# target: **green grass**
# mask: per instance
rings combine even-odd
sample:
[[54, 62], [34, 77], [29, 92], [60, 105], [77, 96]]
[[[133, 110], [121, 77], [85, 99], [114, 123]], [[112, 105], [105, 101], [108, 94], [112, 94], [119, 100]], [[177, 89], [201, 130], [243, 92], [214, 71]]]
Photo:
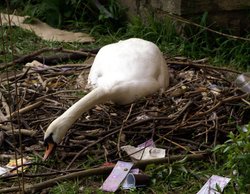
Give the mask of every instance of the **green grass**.
[[52, 194], [64, 193], [71, 194], [75, 194], [79, 193], [78, 191], [80, 188], [80, 186], [78, 181], [74, 181], [72, 182], [68, 181], [70, 182], [64, 182], [59, 184], [53, 188], [51, 189], [49, 193]]
[[[79, 43], [62, 43], [45, 41], [40, 39], [30, 32], [21, 30], [17, 26], [9, 30], [7, 27], [1, 28], [0, 34], [5, 41], [5, 49], [7, 52], [7, 59], [9, 62], [12, 58], [11, 53], [12, 52], [10, 40], [12, 41], [14, 54], [19, 56], [26, 54], [43, 47], [58, 47], [62, 46], [69, 49], [92, 48], [97, 48], [107, 44], [128, 38], [135, 37], [141, 38], [155, 42], [166, 55], [171, 56], [183, 56], [194, 59], [208, 58], [211, 65], [225, 66], [245, 71], [249, 71], [250, 69], [249, 63], [250, 59], [250, 41], [244, 41], [231, 39], [210, 33], [201, 29], [192, 30], [190, 37], [183, 37], [177, 34], [173, 22], [168, 18], [166, 18], [161, 20], [157, 19], [153, 16], [148, 16], [147, 20], [147, 24], [138, 18], [133, 19], [123, 27], [115, 31], [107, 26], [98, 24], [94, 25], [89, 24], [88, 28], [90, 35], [94, 36], [96, 40], [93, 44], [84, 45]], [[84, 27], [76, 22], [71, 22], [71, 29], [74, 25], [83, 30]], [[0, 61], [4, 61], [3, 55], [0, 56]], [[0, 49], [3, 50], [3, 44], [0, 45]]]
[[[124, 193], [135, 194], [160, 193], [179, 194], [190, 194], [197, 193], [200, 189], [205, 183], [209, 177], [215, 174], [221, 176], [230, 177], [230, 171], [222, 168], [221, 165], [215, 165], [214, 163], [202, 161], [197, 161], [193, 162], [187, 161], [183, 161], [181, 162], [177, 162], [170, 165], [148, 165], [144, 172], [150, 176], [150, 184], [146, 187], [128, 190], [121, 190], [117, 193], [126, 194]], [[92, 177], [88, 178], [84, 178], [80, 180], [63, 182], [54, 187], [50, 192], [54, 194], [61, 193], [64, 189], [68, 193], [106, 193], [99, 189], [104, 180], [103, 177]], [[224, 190], [224, 194], [228, 194], [239, 193], [243, 194], [247, 193], [244, 188], [240, 190], [235, 189], [235, 185], [239, 183], [237, 179], [233, 179]]]
[[[250, 58], [249, 54], [250, 52], [250, 41], [243, 41], [231, 39], [221, 36], [213, 34], [202, 29], [194, 29], [190, 28], [190, 31], [186, 33], [186, 37], [182, 37], [176, 33], [174, 24], [167, 17], [161, 20], [157, 19], [153, 16], [148, 16], [147, 25], [137, 18], [136, 18], [129, 23], [125, 34], [131, 37], [139, 37], [155, 42], [161, 49], [165, 53], [169, 55], [176, 56], [184, 56], [188, 57], [192, 59], [209, 58], [210, 63], [216, 65], [230, 66], [239, 69], [250, 70], [249, 64]], [[204, 25], [203, 22], [201, 22], [201, 25]], [[188, 26], [186, 31], [189, 29]]]
[[[63, 46], [72, 47], [76, 49], [83, 47], [99, 47], [109, 43], [128, 38], [133, 37], [143, 38], [155, 42], [166, 55], [173, 56], [184, 56], [192, 59], [209, 58], [209, 62], [214, 65], [225, 66], [245, 71], [250, 71], [249, 63], [250, 59], [250, 41], [245, 41], [232, 39], [206, 31], [202, 28], [195, 28], [192, 26], [188, 26], [178, 34], [176, 31], [176, 22], [168, 17], [161, 19], [155, 17], [153, 13], [148, 13], [148, 15], [144, 15], [143, 20], [135, 17], [128, 22], [124, 16], [126, 9], [121, 6], [114, 0], [109, 0], [99, 8], [92, 0], [82, 1], [77, 0], [73, 1], [44, 0], [40, 1], [20, 0], [14, 0], [9, 2], [11, 8], [16, 10], [22, 15], [26, 14], [32, 17], [36, 17], [52, 25], [70, 30], [88, 32], [96, 38], [96, 42], [90, 45], [72, 44], [62, 44]], [[25, 34], [20, 30], [15, 29], [11, 34], [14, 43], [21, 53], [45, 46], [58, 46], [62, 43], [52, 43], [40, 40], [30, 34]], [[201, 16], [196, 18], [197, 23], [205, 27], [207, 26], [207, 19], [208, 13], [205, 13]], [[0, 6], [0, 9], [6, 11], [6, 2]], [[3, 30], [0, 34], [7, 35]], [[250, 34], [244, 36], [250, 38]], [[64, 9], [71, 6], [71, 9]], [[2, 60], [0, 55], [0, 60]]]
[[83, 44], [77, 43], [71, 44], [67, 43], [55, 42], [45, 41], [38, 37], [33, 33], [27, 30], [24, 30], [18, 27], [11, 27], [11, 30], [10, 28], [5, 26], [0, 28], [0, 36], [2, 44], [0, 44], [0, 50], [4, 53], [0, 55], [0, 62], [7, 62], [12, 60], [16, 57], [19, 56], [19, 57], [30, 53], [45, 47], [49, 47], [53, 48], [58, 47], [62, 47], [70, 49], [80, 49], [82, 45]]
[[220, 156], [224, 156], [219, 158], [224, 165], [220, 167], [225, 171], [227, 171], [230, 173], [230, 177], [232, 177], [232, 182], [234, 182], [237, 186], [238, 191], [245, 193], [249, 191], [250, 187], [250, 148], [250, 125], [249, 123], [246, 127], [247, 131], [243, 131], [241, 127], [238, 127], [238, 134], [234, 134], [231, 132], [228, 136], [229, 138], [225, 143], [221, 145], [217, 145], [214, 150], [217, 155]]

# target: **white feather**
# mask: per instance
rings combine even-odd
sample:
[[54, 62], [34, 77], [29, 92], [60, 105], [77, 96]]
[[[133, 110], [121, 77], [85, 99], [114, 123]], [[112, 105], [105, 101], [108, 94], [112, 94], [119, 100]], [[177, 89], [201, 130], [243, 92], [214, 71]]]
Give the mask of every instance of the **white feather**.
[[169, 84], [169, 75], [167, 65], [161, 52], [155, 44], [151, 42], [136, 38], [133, 38], [116, 43], [110, 44], [101, 48], [96, 57], [90, 71], [88, 79], [88, 85], [92, 87], [92, 91], [82, 98], [72, 106], [59, 117], [52, 122], [45, 133], [44, 140], [52, 133], [53, 133], [52, 137], [55, 143], [60, 143], [67, 131], [71, 126], [82, 114], [98, 104], [103, 103], [109, 100], [119, 104], [127, 104], [135, 101], [137, 99], [152, 94], [160, 89], [165, 89]]

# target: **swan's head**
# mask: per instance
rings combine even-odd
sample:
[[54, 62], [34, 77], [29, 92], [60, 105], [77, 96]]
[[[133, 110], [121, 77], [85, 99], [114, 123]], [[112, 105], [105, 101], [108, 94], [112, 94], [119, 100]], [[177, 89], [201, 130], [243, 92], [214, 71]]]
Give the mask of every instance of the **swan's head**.
[[46, 148], [45, 153], [43, 159], [44, 160], [45, 160], [52, 154], [56, 147], [63, 139], [69, 128], [69, 126], [62, 120], [58, 118], [59, 119], [54, 120], [49, 126], [46, 131], [44, 135], [44, 145]]

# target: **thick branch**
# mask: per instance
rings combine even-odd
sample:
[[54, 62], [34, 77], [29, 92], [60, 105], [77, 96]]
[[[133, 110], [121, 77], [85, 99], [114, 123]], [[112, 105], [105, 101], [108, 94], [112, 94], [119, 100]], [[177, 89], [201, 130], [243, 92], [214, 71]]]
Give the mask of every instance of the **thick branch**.
[[[75, 172], [61, 176], [39, 183], [29, 186], [25, 188], [25, 193], [34, 193], [42, 189], [50, 187], [55, 185], [59, 183], [60, 182], [67, 180], [71, 180], [75, 178], [85, 177], [89, 176], [100, 175], [104, 175], [109, 173], [112, 171], [113, 167], [100, 167], [98, 168], [90, 169], [77, 172]], [[202, 153], [202, 154], [179, 155], [175, 155], [168, 157], [159, 159], [145, 160], [137, 162], [134, 164], [134, 168], [142, 168], [150, 164], [160, 164], [172, 162], [186, 158], [188, 159], [186, 160], [195, 160], [205, 158], [203, 157], [207, 154]], [[19, 191], [19, 187], [12, 187], [10, 188], [0, 189], [0, 193], [4, 193], [15, 192]]]

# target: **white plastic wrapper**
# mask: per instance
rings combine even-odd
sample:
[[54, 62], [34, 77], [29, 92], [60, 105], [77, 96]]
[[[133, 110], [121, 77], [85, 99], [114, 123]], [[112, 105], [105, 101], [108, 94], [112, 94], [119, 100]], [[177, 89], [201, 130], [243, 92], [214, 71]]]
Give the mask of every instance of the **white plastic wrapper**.
[[232, 179], [228, 178], [215, 175], [212, 175], [205, 184], [200, 190], [197, 194], [218, 194], [222, 193], [218, 191], [217, 188], [220, 188], [220, 191], [224, 191], [223, 190], [229, 182]]

